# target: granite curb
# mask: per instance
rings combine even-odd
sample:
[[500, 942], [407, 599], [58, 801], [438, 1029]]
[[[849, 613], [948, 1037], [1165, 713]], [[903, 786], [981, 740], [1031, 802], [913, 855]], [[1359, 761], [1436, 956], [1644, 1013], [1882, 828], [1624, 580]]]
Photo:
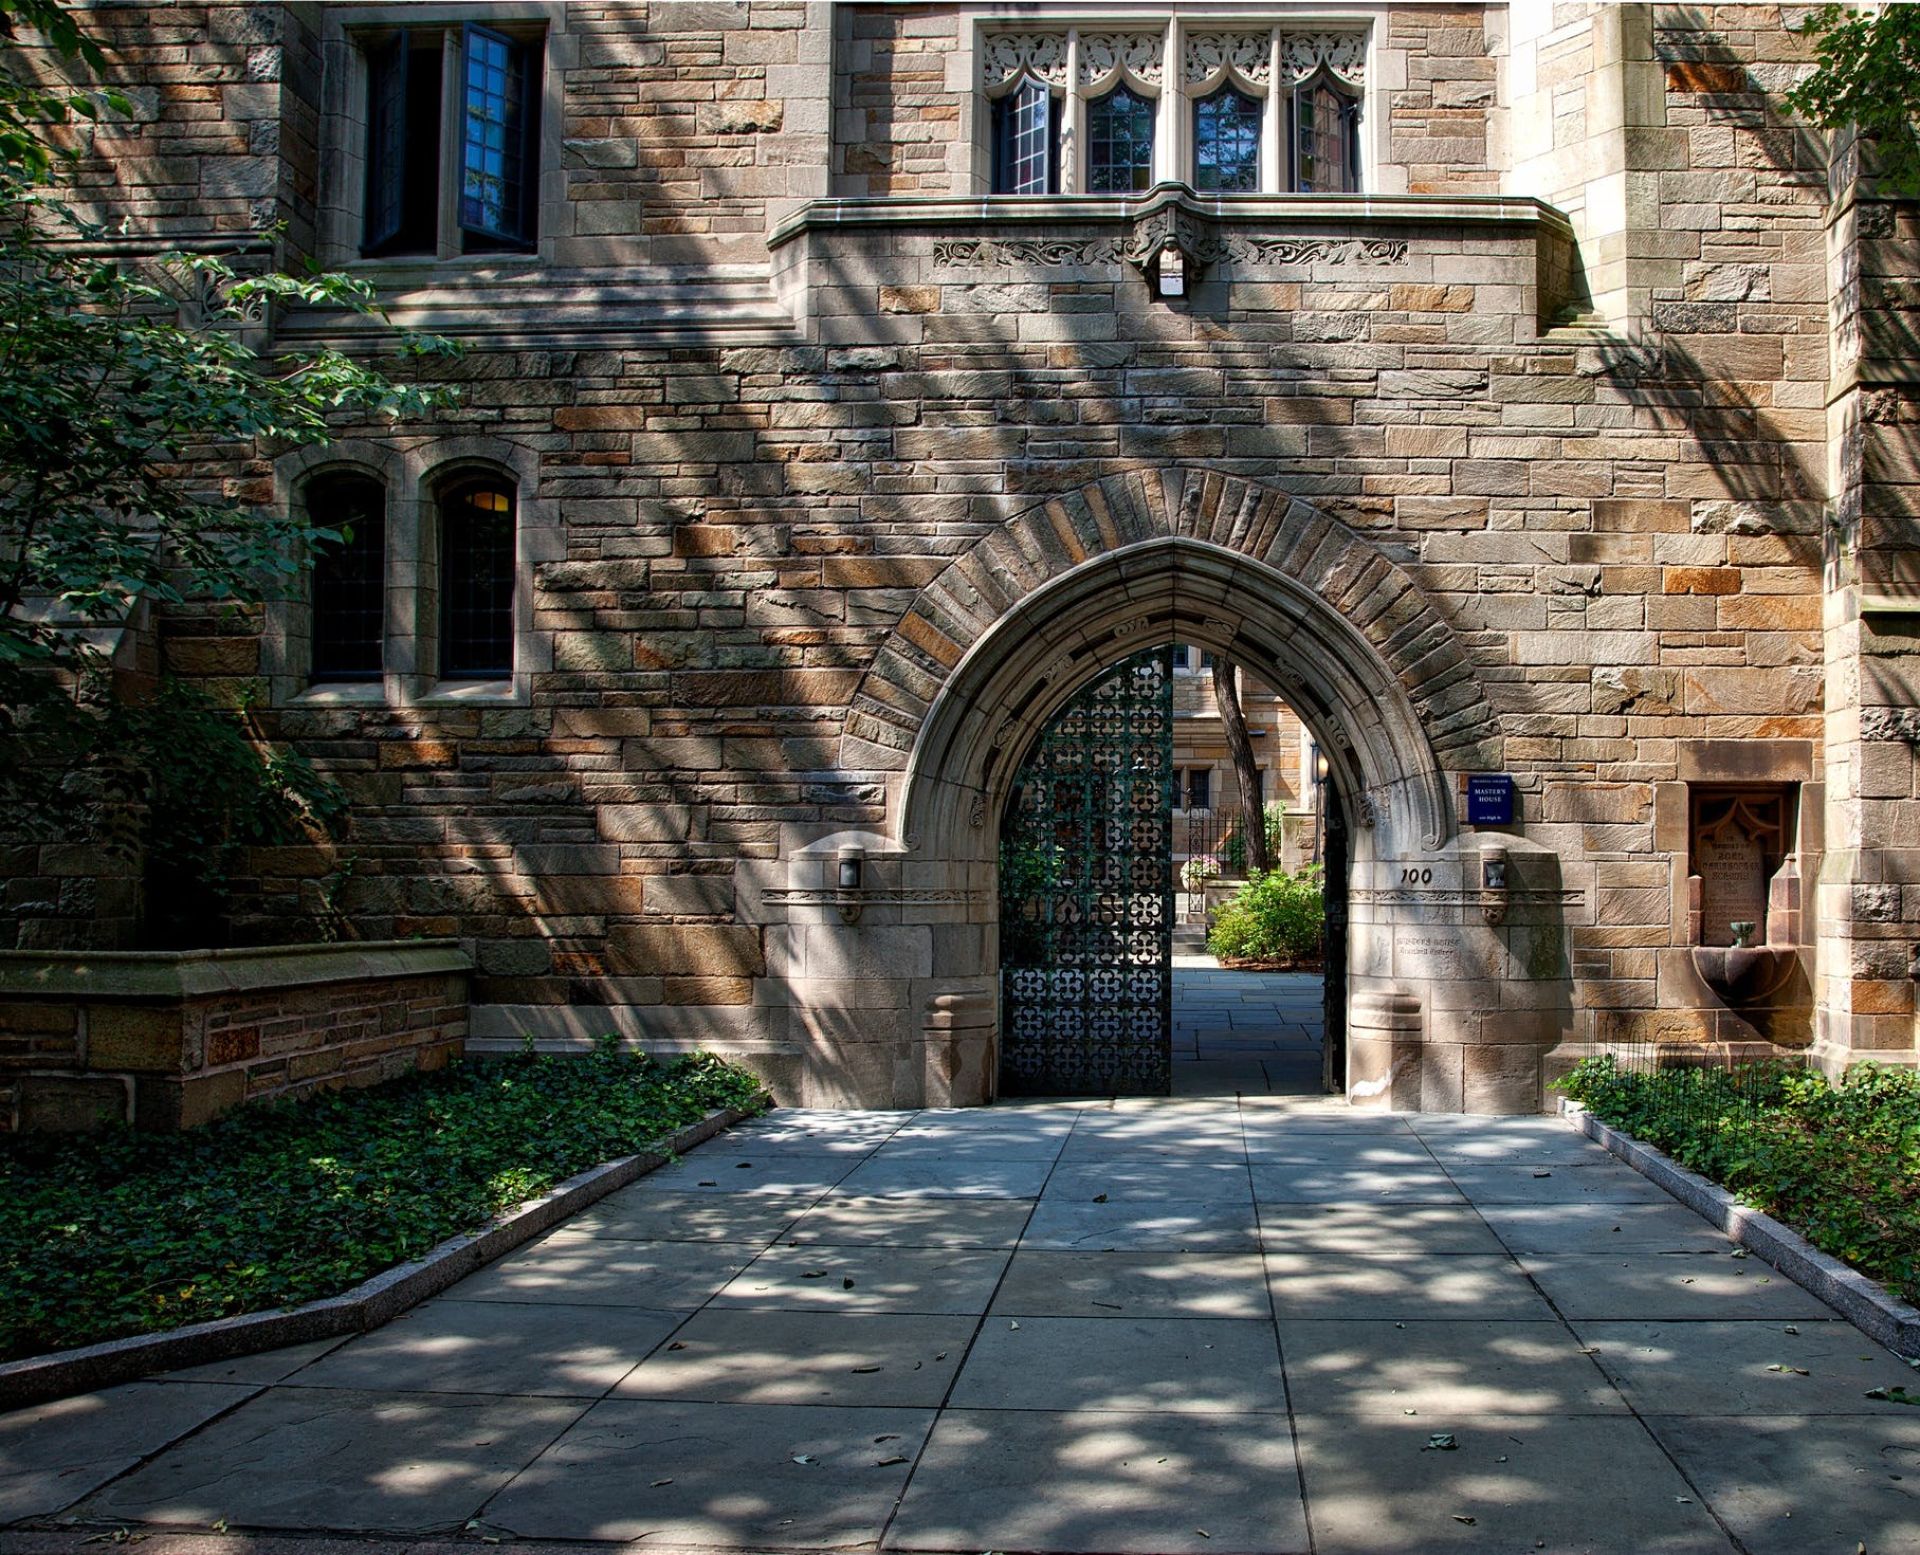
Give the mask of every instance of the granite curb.
[[1848, 1265], [1823, 1252], [1780, 1221], [1738, 1201], [1734, 1195], [1657, 1150], [1604, 1123], [1576, 1103], [1562, 1099], [1559, 1111], [1571, 1124], [1797, 1284], [1831, 1306], [1871, 1338], [1907, 1359], [1920, 1358], [1920, 1312]]
[[262, 1351], [367, 1331], [383, 1324], [609, 1194], [628, 1185], [751, 1114], [724, 1107], [662, 1141], [659, 1149], [610, 1161], [566, 1179], [549, 1192], [497, 1217], [480, 1231], [447, 1239], [419, 1258], [388, 1269], [341, 1294], [281, 1311], [244, 1315], [191, 1325], [168, 1333], [135, 1336], [0, 1364], [0, 1412], [107, 1387], [153, 1373], [212, 1363]]

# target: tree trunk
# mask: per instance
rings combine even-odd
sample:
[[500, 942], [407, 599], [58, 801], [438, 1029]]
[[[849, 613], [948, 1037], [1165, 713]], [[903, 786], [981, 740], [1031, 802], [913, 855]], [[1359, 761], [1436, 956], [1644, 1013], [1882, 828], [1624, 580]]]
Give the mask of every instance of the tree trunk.
[[1246, 865], [1249, 875], [1265, 872], [1270, 867], [1257, 765], [1239, 697], [1237, 666], [1216, 655], [1212, 678], [1214, 698], [1232, 756], [1240, 799]]

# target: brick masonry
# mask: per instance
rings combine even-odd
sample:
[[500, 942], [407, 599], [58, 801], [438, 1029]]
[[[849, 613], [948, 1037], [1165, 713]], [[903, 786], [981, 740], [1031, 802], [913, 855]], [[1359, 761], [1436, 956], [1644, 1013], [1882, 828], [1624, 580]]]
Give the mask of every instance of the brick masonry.
[[[1231, 207], [1079, 201], [1016, 212], [984, 204], [974, 14], [953, 8], [752, 4], [546, 8], [553, 139], [532, 260], [370, 268], [400, 319], [468, 336], [462, 411], [434, 426], [342, 427], [342, 446], [384, 449], [406, 504], [448, 459], [483, 455], [518, 479], [528, 544], [517, 679], [491, 696], [447, 696], [411, 669], [360, 702], [304, 694], [285, 625], [172, 614], [156, 636], [175, 672], [270, 687], [273, 723], [354, 795], [346, 911], [369, 936], [455, 935], [474, 951], [477, 1037], [574, 1043], [608, 1028], [661, 1048], [713, 1043], [750, 1056], [792, 1097], [908, 1104], [941, 1072], [980, 1073], [935, 1045], [991, 1040], [991, 843], [993, 719], [1032, 707], [1046, 668], [1009, 644], [1008, 622], [1051, 642], [1036, 600], [1068, 600], [1085, 640], [1114, 645], [1135, 618], [1120, 549], [1154, 542], [1155, 578], [1218, 577], [1269, 596], [1165, 607], [1184, 641], [1286, 615], [1327, 644], [1338, 674], [1275, 642], [1270, 669], [1326, 703], [1303, 711], [1386, 818], [1362, 838], [1353, 989], [1374, 1043], [1368, 1098], [1501, 1109], [1537, 1105], [1542, 1077], [1596, 1043], [1648, 1039], [1725, 1047], [1738, 1035], [1688, 959], [1688, 787], [1737, 779], [1791, 785], [1812, 922], [1800, 937], [1820, 1061], [1915, 1056], [1910, 952], [1920, 936], [1913, 619], [1915, 217], [1781, 106], [1809, 53], [1778, 6], [1391, 6], [1373, 25], [1371, 203], [1276, 197]], [[347, 46], [336, 12], [219, 5], [100, 12], [152, 112], [84, 143], [83, 177], [103, 208], [168, 241], [287, 220], [286, 258], [326, 248], [353, 204], [328, 106]], [[830, 838], [861, 837], [890, 896], [849, 929], [818, 899]], [[1126, 252], [1156, 230], [1179, 231], [1208, 257], [1188, 299], [1157, 301]], [[1027, 682], [977, 680], [982, 728], [945, 732], [953, 773], [915, 767], [962, 660]], [[1458, 824], [1458, 786], [1474, 770], [1515, 775], [1521, 819], [1495, 838]], [[1530, 896], [1493, 925], [1474, 886], [1485, 847], [1511, 847]], [[262, 860], [261, 919], [298, 904], [297, 860]], [[262, 456], [228, 473], [286, 498], [298, 476]], [[288, 337], [353, 339], [346, 327], [305, 318]], [[1266, 579], [1273, 572], [1328, 603], [1326, 616]], [[390, 661], [413, 652], [418, 620], [390, 635]]]

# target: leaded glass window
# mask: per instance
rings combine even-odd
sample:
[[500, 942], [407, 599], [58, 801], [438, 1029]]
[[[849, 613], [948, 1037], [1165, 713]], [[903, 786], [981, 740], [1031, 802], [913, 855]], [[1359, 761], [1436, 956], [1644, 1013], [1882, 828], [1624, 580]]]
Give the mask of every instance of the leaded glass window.
[[1087, 104], [1088, 188], [1092, 193], [1141, 191], [1147, 189], [1153, 181], [1155, 102], [1136, 95], [1123, 85]]
[[515, 579], [515, 503], [511, 487], [495, 477], [482, 477], [461, 482], [447, 489], [439, 502], [440, 552], [439, 586], [442, 629], [440, 674], [442, 678], [505, 679], [513, 673], [513, 599]]
[[1292, 98], [1292, 188], [1298, 192], [1357, 192], [1359, 185], [1358, 123], [1360, 106], [1358, 100], [1344, 92], [1324, 72], [1297, 87]]
[[996, 101], [994, 108], [994, 194], [1044, 194], [1057, 192], [1057, 154], [1056, 111], [1054, 99], [1044, 83], [1027, 76], [1018, 88]]
[[379, 482], [362, 475], [337, 475], [318, 478], [307, 488], [306, 509], [313, 526], [340, 534], [340, 541], [316, 544], [311, 577], [311, 675], [316, 682], [378, 679], [384, 667], [385, 603], [385, 493]]
[[468, 234], [499, 244], [520, 244], [529, 237], [532, 200], [528, 181], [531, 65], [526, 46], [489, 29], [470, 24], [465, 28], [460, 204], [459, 223]]
[[1259, 189], [1259, 153], [1263, 104], [1229, 85], [1194, 103], [1195, 188], [1204, 192], [1251, 192]]

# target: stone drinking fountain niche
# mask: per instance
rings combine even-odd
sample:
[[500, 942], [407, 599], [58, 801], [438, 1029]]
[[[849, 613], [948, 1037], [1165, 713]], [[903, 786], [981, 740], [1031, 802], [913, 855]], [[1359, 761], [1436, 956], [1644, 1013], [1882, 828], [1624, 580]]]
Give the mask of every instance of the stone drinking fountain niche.
[[1718, 1036], [1724, 1043], [1759, 1038], [1778, 1046], [1802, 1047], [1811, 1041], [1811, 985], [1802, 964], [1802, 883], [1798, 856], [1790, 850], [1791, 800], [1783, 788], [1727, 790], [1703, 787], [1692, 794], [1688, 923], [1692, 963], [1702, 983], [1738, 1022], [1720, 1020]]

